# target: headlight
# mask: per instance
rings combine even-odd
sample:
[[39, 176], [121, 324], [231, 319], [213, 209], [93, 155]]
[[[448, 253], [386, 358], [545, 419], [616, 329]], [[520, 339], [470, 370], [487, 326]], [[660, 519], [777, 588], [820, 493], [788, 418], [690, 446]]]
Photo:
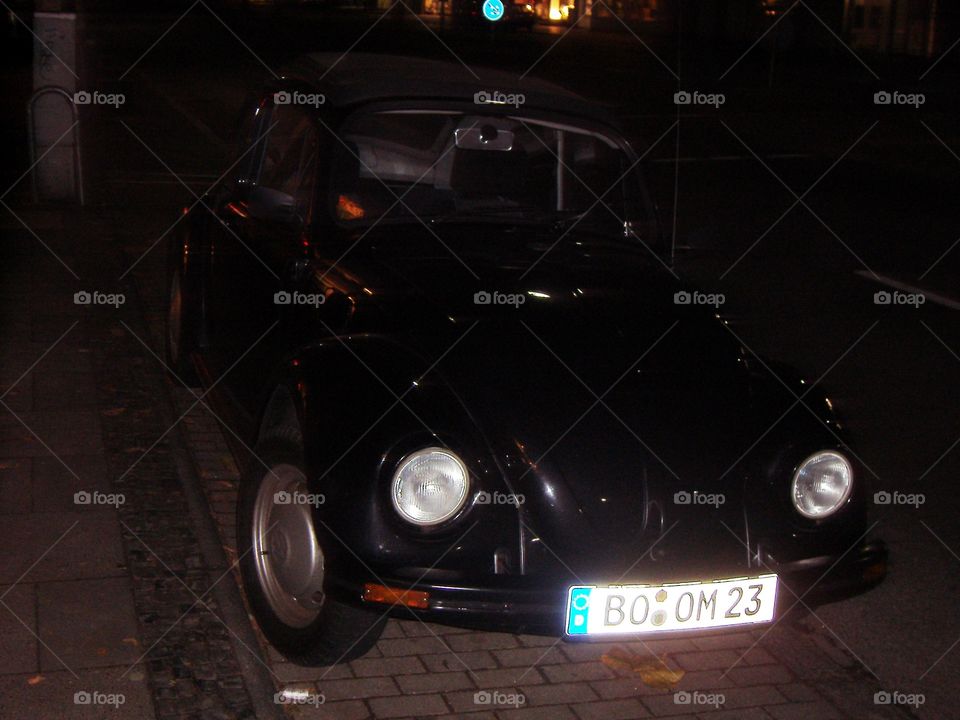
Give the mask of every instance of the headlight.
[[410, 454], [401, 461], [393, 477], [391, 494], [394, 507], [404, 520], [423, 526], [438, 524], [454, 516], [464, 504], [468, 496], [469, 476], [466, 466], [454, 453], [441, 448], [429, 447]]
[[791, 492], [793, 502], [798, 512], [805, 517], [819, 519], [832, 514], [845, 502], [851, 491], [853, 475], [850, 463], [839, 453], [831, 451], [821, 451], [809, 457], [801, 463], [793, 478]]

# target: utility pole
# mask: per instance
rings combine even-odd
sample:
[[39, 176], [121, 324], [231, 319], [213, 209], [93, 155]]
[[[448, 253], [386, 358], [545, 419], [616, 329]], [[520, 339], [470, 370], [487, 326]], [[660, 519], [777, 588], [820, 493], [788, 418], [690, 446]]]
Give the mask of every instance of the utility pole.
[[37, 164], [33, 169], [34, 190], [38, 200], [71, 201], [82, 198], [82, 183], [79, 162], [80, 131], [76, 119], [75, 93], [81, 90], [78, 67], [78, 16], [74, 3], [66, 0], [37, 0], [33, 17], [34, 45], [33, 50], [33, 89], [35, 94], [31, 98], [28, 113], [31, 156]]

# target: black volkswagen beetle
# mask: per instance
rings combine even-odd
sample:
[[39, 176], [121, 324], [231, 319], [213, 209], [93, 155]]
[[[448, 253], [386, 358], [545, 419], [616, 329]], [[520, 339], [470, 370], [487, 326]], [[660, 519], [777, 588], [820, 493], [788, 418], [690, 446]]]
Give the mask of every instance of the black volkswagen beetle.
[[867, 588], [885, 574], [886, 549], [868, 536], [865, 475], [826, 396], [794, 374], [744, 350], [717, 311], [722, 298], [685, 287], [670, 267], [637, 155], [603, 110], [555, 86], [486, 70], [479, 79], [456, 64], [354, 54], [309, 56], [246, 110], [235, 162], [221, 183], [188, 212], [170, 252], [169, 360], [181, 377], [203, 381], [240, 429], [233, 435], [250, 456], [238, 507], [238, 551], [249, 604], [269, 641], [297, 663], [330, 663], [365, 652], [390, 613], [472, 627], [558, 634], [568, 639], [710, 631], [777, 620], [787, 609]]

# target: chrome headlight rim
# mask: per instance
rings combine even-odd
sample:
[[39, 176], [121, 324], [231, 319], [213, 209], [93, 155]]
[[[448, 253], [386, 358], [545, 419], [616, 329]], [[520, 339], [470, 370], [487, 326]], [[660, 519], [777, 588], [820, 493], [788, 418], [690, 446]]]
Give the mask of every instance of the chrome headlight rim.
[[[448, 448], [437, 446], [427, 446], [406, 454], [397, 461], [390, 481], [390, 494], [392, 506], [400, 519], [412, 526], [423, 528], [432, 528], [446, 523], [459, 515], [466, 505], [470, 496], [470, 473], [464, 461], [454, 452]], [[463, 480], [460, 492], [455, 502], [448, 511], [437, 517], [427, 520], [413, 516], [404, 508], [399, 499], [399, 493], [403, 471], [414, 461], [430, 454], [439, 454], [454, 461], [462, 474]]]
[[[854, 475], [852, 463], [844, 454], [837, 450], [831, 449], [826, 449], [814, 452], [798, 463], [792, 477], [790, 497], [794, 510], [804, 518], [816, 521], [827, 519], [833, 516], [846, 504], [852, 493], [854, 482]], [[842, 495], [827, 512], [812, 513], [804, 509], [798, 501], [797, 491], [801, 473], [813, 462], [825, 457], [831, 457], [840, 461], [845, 467], [847, 479], [846, 486]]]

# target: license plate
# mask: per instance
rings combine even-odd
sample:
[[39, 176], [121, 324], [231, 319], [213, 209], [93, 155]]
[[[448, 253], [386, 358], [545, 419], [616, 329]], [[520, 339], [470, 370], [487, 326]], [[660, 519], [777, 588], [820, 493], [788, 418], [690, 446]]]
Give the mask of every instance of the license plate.
[[569, 587], [566, 614], [566, 634], [573, 636], [662, 632], [713, 628], [772, 622], [777, 589], [777, 577], [774, 573], [755, 577], [652, 585], [576, 586]]

